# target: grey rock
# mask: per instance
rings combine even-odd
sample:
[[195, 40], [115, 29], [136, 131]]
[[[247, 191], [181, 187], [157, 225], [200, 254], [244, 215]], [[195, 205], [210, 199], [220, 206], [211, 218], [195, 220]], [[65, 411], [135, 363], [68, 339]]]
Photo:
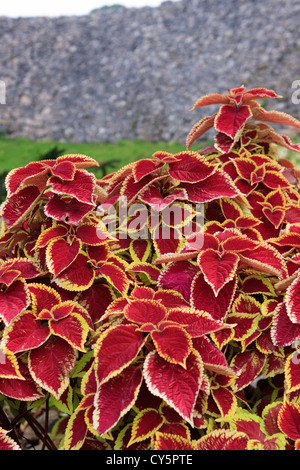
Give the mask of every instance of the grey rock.
[[90, 142], [105, 141], [114, 142], [120, 139], [176, 140], [184, 143], [187, 134], [193, 125], [206, 114], [211, 114], [216, 110], [213, 106], [191, 112], [191, 107], [198, 97], [206, 93], [219, 92], [244, 84], [247, 88], [264, 87], [273, 89], [284, 98], [280, 100], [269, 100], [266, 105], [267, 109], [283, 110], [300, 119], [300, 105], [292, 102], [292, 82], [300, 78], [300, 42], [299, 37], [300, 5], [298, 0], [222, 0], [182, 0], [178, 2], [166, 1], [159, 7], [104, 9], [85, 16], [68, 16], [53, 18], [13, 18], [0, 17], [0, 79], [6, 84], [6, 104], [0, 104], [0, 128], [4, 127], [13, 136], [26, 136], [32, 139], [48, 139]]

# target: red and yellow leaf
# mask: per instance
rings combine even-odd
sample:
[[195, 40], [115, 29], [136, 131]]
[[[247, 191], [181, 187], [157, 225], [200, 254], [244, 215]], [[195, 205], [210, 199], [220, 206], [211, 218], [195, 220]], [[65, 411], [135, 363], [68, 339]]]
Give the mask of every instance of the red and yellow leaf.
[[32, 377], [39, 386], [46, 390], [59, 400], [60, 397], [69, 384], [70, 379], [69, 375], [75, 364], [76, 358], [76, 352], [72, 346], [62, 339], [58, 337], [54, 337], [38, 348], [31, 350], [29, 354], [29, 369]]
[[160, 415], [156, 409], [150, 408], [146, 408], [137, 414], [132, 423], [131, 438], [128, 444], [128, 446], [134, 443], [142, 441], [152, 436], [157, 431], [160, 429], [164, 422], [164, 418]]
[[239, 256], [235, 253], [230, 252], [226, 252], [220, 253], [212, 249], [208, 249], [201, 252], [198, 257], [198, 264], [201, 269], [205, 279], [207, 283], [211, 286], [213, 290], [215, 295], [218, 295], [219, 291], [223, 288], [225, 284], [232, 280], [234, 278], [239, 261]]
[[137, 398], [142, 382], [142, 374], [140, 368], [130, 365], [120, 373], [120, 374], [101, 384], [96, 393], [94, 402], [93, 425], [94, 429], [99, 432], [100, 435], [104, 435], [116, 425], [122, 416], [124, 416], [133, 406]]
[[157, 351], [159, 355], [167, 361], [173, 364], [180, 364], [185, 367], [187, 358], [190, 353], [192, 349], [192, 341], [190, 336], [185, 329], [179, 326], [175, 325], [166, 325], [161, 331], [155, 330], [151, 332], [151, 336], [154, 342]]
[[144, 344], [144, 338], [142, 333], [133, 325], [119, 325], [106, 330], [100, 337], [95, 346], [95, 368], [97, 381], [99, 385], [103, 384], [113, 377], [118, 375], [133, 362], [139, 352]]
[[186, 363], [186, 369], [179, 365], [170, 363], [161, 358], [155, 350], [148, 354], [144, 363], [144, 368], [143, 373], [147, 386], [152, 394], [161, 398], [172, 408], [189, 423], [193, 426], [193, 412], [200, 386], [203, 373], [203, 364], [200, 356], [196, 351], [192, 351], [188, 357]]

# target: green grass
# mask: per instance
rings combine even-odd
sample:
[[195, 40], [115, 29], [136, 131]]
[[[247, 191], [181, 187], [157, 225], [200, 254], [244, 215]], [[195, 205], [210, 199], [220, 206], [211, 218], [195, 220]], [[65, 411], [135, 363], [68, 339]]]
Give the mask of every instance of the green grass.
[[[128, 163], [144, 158], [150, 158], [154, 152], [160, 150], [172, 153], [177, 153], [185, 149], [183, 146], [176, 142], [170, 143], [162, 142], [154, 143], [136, 140], [134, 141], [121, 140], [115, 144], [105, 143], [76, 143], [70, 142], [64, 143], [52, 141], [42, 141], [38, 142], [29, 140], [25, 138], [19, 138], [13, 139], [2, 137], [0, 140], [0, 173], [16, 168], [25, 166], [28, 162], [39, 160], [44, 155], [52, 149], [56, 147], [60, 150], [62, 150], [61, 154], [77, 153], [86, 155], [91, 157], [100, 163], [105, 163], [103, 170], [107, 173], [112, 173]], [[101, 166], [97, 173], [101, 177]]]

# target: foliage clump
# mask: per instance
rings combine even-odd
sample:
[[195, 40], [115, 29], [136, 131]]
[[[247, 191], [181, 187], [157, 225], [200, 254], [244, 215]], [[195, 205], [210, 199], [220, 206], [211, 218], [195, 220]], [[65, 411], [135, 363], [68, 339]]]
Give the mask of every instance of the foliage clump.
[[[42, 160], [11, 171], [6, 178], [7, 197], [1, 207], [0, 270], [0, 316], [1, 320], [0, 381], [1, 412], [0, 448], [19, 448], [19, 422], [37, 408], [47, 410], [52, 405], [64, 413], [54, 427], [51, 438], [61, 436], [60, 449], [205, 450], [296, 449], [300, 448], [300, 363], [297, 343], [300, 336], [300, 211], [299, 172], [290, 161], [278, 157], [278, 146], [300, 153], [300, 146], [274, 130], [270, 123], [300, 127], [298, 120], [282, 112], [264, 110], [257, 100], [280, 97], [273, 91], [261, 88], [249, 90], [239, 87], [222, 94], [211, 94], [197, 99], [193, 109], [220, 103], [220, 110], [200, 120], [188, 135], [185, 150], [175, 154], [158, 151], [151, 157], [134, 162], [99, 180], [88, 169], [98, 163], [84, 155], [63, 155], [54, 160]], [[215, 145], [197, 150], [190, 148], [210, 127], [216, 130]], [[53, 442], [45, 436], [44, 444], [53, 449]], [[10, 422], [5, 411], [8, 406], [14, 417]]]

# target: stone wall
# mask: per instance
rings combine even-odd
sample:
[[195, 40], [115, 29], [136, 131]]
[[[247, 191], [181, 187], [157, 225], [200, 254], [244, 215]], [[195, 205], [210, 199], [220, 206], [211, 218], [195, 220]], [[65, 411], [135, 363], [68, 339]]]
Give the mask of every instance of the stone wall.
[[6, 104], [0, 104], [0, 128], [14, 136], [26, 136], [32, 139], [47, 139], [81, 141], [115, 141], [121, 139], [175, 140], [184, 142], [187, 132], [205, 114], [214, 112], [214, 108], [190, 112], [190, 108], [200, 95], [212, 92], [223, 92], [230, 88], [243, 84], [247, 87], [261, 86], [273, 89], [284, 98], [270, 103], [270, 108], [287, 111], [300, 119], [300, 105], [292, 102], [293, 82], [300, 79], [300, 4], [298, 0], [182, 0], [175, 3], [168, 1], [156, 8], [121, 8], [100, 10], [89, 15], [51, 18], [13, 18], [0, 17], [0, 79], [6, 86]]

